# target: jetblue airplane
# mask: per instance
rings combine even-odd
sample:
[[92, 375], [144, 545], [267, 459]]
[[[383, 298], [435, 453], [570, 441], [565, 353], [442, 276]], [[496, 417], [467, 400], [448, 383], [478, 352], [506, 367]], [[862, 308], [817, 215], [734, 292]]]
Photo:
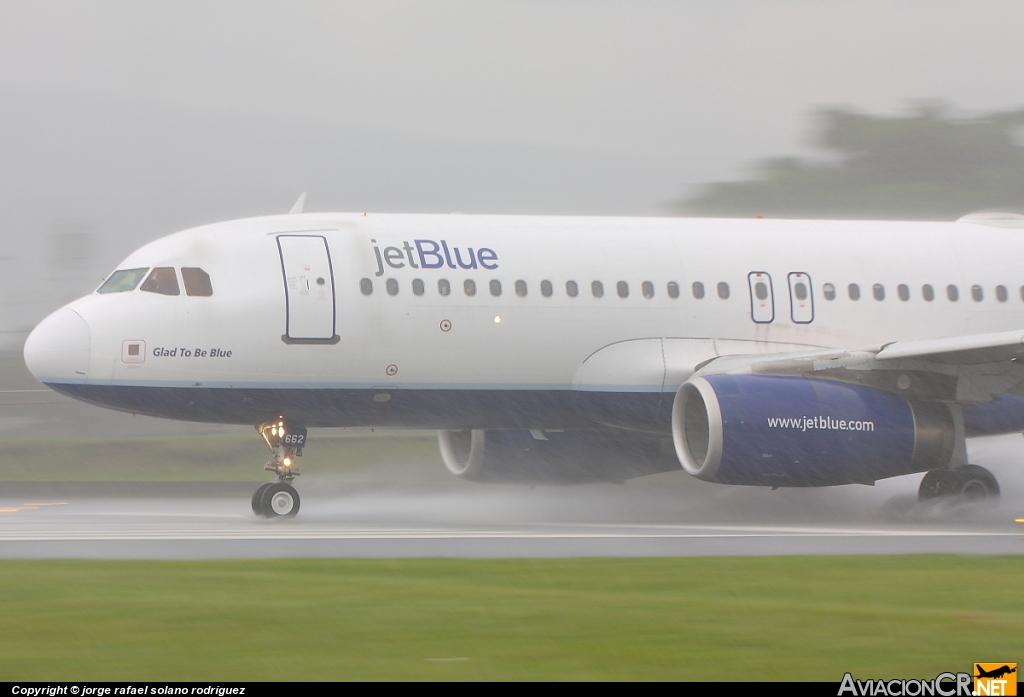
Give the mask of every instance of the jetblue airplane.
[[1024, 216], [976, 213], [954, 222], [909, 222], [360, 214], [302, 214], [298, 203], [292, 213], [202, 226], [159, 239], [132, 253], [94, 292], [54, 312], [37, 326], [24, 344], [25, 363], [40, 381], [60, 393], [109, 409], [186, 421], [255, 425], [273, 453], [265, 468], [276, 476], [253, 495], [253, 512], [266, 517], [294, 516], [301, 502], [293, 483], [309, 428], [376, 427], [437, 430], [442, 461], [454, 476], [489, 481], [620, 479], [681, 467], [695, 477], [724, 484], [781, 487], [843, 485], [924, 472], [919, 496], [998, 497], [999, 484], [989, 471], [967, 462], [966, 438], [1024, 431], [1024, 225]]

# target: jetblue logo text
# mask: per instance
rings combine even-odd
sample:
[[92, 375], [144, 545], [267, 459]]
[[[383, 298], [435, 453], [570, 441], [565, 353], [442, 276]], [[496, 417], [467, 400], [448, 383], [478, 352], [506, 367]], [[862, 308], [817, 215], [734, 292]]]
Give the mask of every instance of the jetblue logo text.
[[494, 250], [483, 247], [476, 249], [472, 247], [461, 248], [451, 245], [445, 240], [416, 239], [411, 243], [404, 240], [401, 247], [392, 246], [384, 247], [382, 251], [377, 244], [373, 246], [377, 267], [375, 276], [382, 276], [385, 272], [385, 266], [396, 269], [404, 268], [408, 266], [415, 269], [479, 269], [494, 270], [498, 268], [498, 255]]

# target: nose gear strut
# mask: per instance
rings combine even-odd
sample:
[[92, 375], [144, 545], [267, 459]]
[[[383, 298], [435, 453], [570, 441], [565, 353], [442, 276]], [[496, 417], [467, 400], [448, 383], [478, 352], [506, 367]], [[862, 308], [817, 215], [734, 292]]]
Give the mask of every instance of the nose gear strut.
[[302, 450], [306, 443], [307, 429], [303, 426], [281, 416], [275, 420], [257, 425], [256, 429], [264, 439], [273, 454], [272, 459], [265, 464], [264, 469], [275, 474], [275, 481], [259, 487], [252, 497], [252, 508], [255, 515], [271, 518], [280, 516], [293, 517], [298, 513], [300, 502], [298, 493], [291, 484], [295, 477], [301, 475], [295, 464], [295, 458], [302, 456]]

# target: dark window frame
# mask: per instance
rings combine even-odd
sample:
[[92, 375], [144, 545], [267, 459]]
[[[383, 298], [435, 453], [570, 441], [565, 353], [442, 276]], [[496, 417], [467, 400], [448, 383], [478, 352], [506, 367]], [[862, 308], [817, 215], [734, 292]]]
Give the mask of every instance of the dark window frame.
[[192, 297], [211, 297], [213, 293], [212, 281], [209, 274], [203, 269], [199, 267], [180, 267], [181, 275], [186, 295]]
[[[140, 291], [167, 296], [178, 296], [182, 294], [178, 280], [177, 272], [174, 267], [153, 267], [145, 281], [139, 287]], [[164, 275], [164, 278], [157, 278], [158, 274]], [[168, 278], [166, 272], [171, 272]]]
[[[115, 270], [95, 292], [103, 294], [123, 292], [129, 292], [135, 290], [143, 280], [147, 277], [150, 267], [138, 267], [140, 268], [122, 269]], [[136, 274], [133, 280], [131, 274]]]

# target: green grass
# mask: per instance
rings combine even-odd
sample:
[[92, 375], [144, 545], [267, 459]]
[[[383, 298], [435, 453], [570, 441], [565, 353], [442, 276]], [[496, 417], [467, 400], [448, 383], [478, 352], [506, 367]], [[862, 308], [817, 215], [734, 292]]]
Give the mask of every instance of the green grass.
[[0, 680], [572, 679], [839, 680], [846, 670], [858, 677], [932, 677], [944, 670], [968, 670], [973, 661], [1019, 661], [1024, 655], [1024, 595], [1020, 591], [1024, 557], [887, 556], [846, 557], [494, 560], [301, 560], [179, 562], [0, 561]]
[[[183, 438], [69, 439], [22, 438], [0, 439], [0, 481], [264, 481], [268, 477], [261, 467], [270, 458], [270, 451], [254, 430], [250, 435], [208, 435]], [[434, 433], [330, 435], [315, 432], [298, 463], [304, 475], [339, 477], [377, 481], [428, 481], [449, 479], [440, 458]]]

